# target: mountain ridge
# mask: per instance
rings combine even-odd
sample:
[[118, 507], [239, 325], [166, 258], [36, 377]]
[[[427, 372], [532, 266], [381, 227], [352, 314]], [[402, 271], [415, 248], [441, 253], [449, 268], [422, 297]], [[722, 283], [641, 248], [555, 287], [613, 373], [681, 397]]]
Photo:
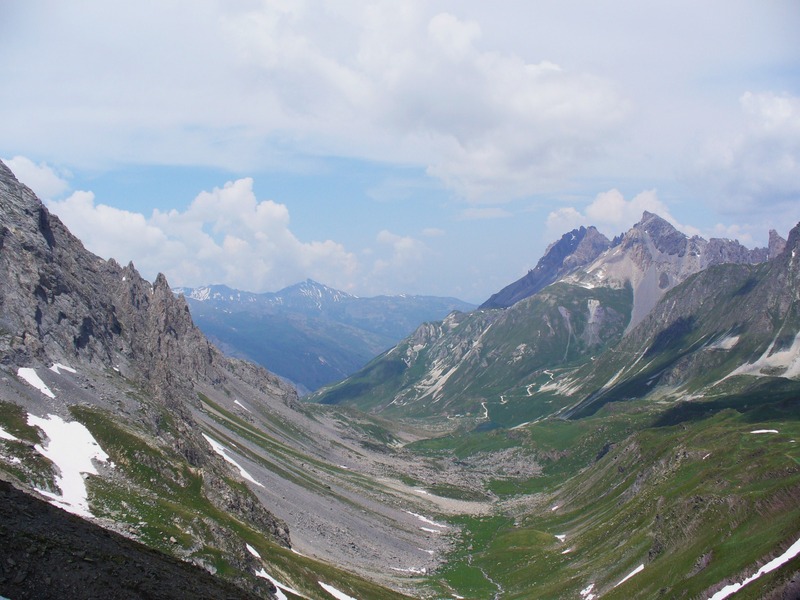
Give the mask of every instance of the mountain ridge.
[[[432, 409], [471, 414], [486, 413], [486, 407], [495, 404], [494, 413], [499, 422], [509, 426], [544, 415], [533, 398], [537, 389], [547, 397], [558, 396], [561, 408], [565, 410], [573, 393], [593, 394], [582, 381], [594, 381], [601, 373], [595, 371], [595, 359], [605, 355], [614, 357], [614, 346], [621, 344], [671, 291], [691, 277], [719, 264], [758, 264], [761, 259], [777, 260], [786, 244], [777, 234], [771, 234], [771, 249], [748, 250], [730, 239], [708, 242], [696, 236], [690, 238], [656, 215], [645, 212], [640, 222], [593, 260], [498, 313], [496, 309], [475, 311], [458, 319], [459, 327], [428, 325], [351, 377], [312, 397], [324, 403], [350, 402], [380, 413], [383, 409], [399, 415], [428, 414]], [[569, 369], [577, 369], [575, 377], [568, 375]], [[555, 377], [556, 368], [566, 374]]]
[[593, 226], [581, 227], [565, 234], [558, 240], [550, 244], [536, 266], [523, 277], [494, 294], [478, 308], [484, 309], [495, 308], [506, 308], [538, 292], [543, 288], [593, 260], [613, 244]]

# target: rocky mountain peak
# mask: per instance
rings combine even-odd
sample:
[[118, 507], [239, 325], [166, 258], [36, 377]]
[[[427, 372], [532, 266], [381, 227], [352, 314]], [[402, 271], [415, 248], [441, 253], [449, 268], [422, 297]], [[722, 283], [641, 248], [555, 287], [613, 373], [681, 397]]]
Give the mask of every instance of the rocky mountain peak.
[[683, 256], [687, 250], [689, 238], [664, 219], [656, 214], [644, 211], [641, 220], [636, 224], [623, 236], [622, 245], [627, 249], [642, 242], [643, 236], [647, 236], [652, 242], [656, 249], [665, 254]]
[[582, 226], [565, 234], [558, 240], [550, 244], [534, 269], [530, 270], [524, 277], [508, 286], [492, 296], [479, 308], [506, 308], [525, 298], [529, 297], [560, 278], [589, 263], [611, 246], [610, 241], [593, 226], [587, 227]]
[[769, 231], [768, 254], [768, 258], [771, 259], [782, 253], [787, 244], [787, 240], [784, 239], [773, 229]]

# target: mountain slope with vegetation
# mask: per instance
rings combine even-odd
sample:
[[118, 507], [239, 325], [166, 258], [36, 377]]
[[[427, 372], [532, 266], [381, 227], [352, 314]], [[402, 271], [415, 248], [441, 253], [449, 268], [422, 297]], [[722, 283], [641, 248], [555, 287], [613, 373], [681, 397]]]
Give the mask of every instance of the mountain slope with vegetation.
[[[800, 224], [783, 240], [772, 233], [770, 249], [743, 252], [736, 243], [708, 242], [682, 236], [647, 212], [639, 225], [597, 260], [504, 310], [483, 310], [425, 326], [352, 377], [319, 393], [317, 401], [354, 406], [397, 418], [445, 413], [456, 428], [451, 434], [414, 443], [409, 448], [432, 459], [455, 455], [465, 466], [490, 454], [526, 456], [538, 469], [527, 474], [499, 464], [492, 479], [451, 493], [495, 498], [493, 515], [460, 520], [465, 543], [452, 552], [439, 577], [440, 589], [475, 598], [593, 598], [726, 597], [747, 581], [736, 598], [795, 597], [800, 589], [800, 516], [795, 498], [800, 490], [800, 428], [800, 285]], [[765, 563], [776, 567], [759, 574]]]

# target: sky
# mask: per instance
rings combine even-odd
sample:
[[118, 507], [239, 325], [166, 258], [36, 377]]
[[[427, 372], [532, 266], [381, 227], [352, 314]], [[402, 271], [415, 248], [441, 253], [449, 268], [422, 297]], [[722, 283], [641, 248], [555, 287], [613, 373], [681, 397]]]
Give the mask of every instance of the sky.
[[550, 243], [575, 227], [593, 225], [610, 237], [630, 229], [646, 210], [661, 215], [687, 234], [736, 239], [750, 247], [766, 245], [770, 228], [785, 236], [800, 218], [800, 4], [795, 0], [619, 1], [460, 1], [165, 0], [140, 2], [0, 0], [0, 157], [93, 252], [136, 267], [150, 281], [163, 271], [172, 286], [226, 285], [251, 292], [275, 291], [308, 278], [359, 296], [407, 293], [457, 297], [479, 303], [532, 268]]

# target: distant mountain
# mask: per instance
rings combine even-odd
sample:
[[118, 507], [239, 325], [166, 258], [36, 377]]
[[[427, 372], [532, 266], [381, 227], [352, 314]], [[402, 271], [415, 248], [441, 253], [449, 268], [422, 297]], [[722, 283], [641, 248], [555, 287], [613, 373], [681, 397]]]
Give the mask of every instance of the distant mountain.
[[611, 242], [591, 225], [589, 228], [581, 227], [563, 235], [561, 239], [551, 244], [546, 250], [544, 255], [538, 262], [535, 268], [529, 271], [525, 276], [493, 295], [479, 307], [483, 309], [508, 307], [538, 292], [548, 285], [592, 261], [611, 246]]
[[[587, 401], [609, 384], [603, 364], [615, 365], [627, 373], [648, 346], [631, 341], [648, 337], [636, 326], [648, 322], [654, 337], [666, 317], [652, 317], [670, 306], [672, 311], [688, 310], [686, 302], [671, 303], [677, 297], [669, 292], [698, 272], [709, 278], [715, 273], [747, 273], [760, 260], [777, 261], [787, 253], [776, 254], [786, 244], [775, 233], [770, 249], [748, 250], [736, 242], [687, 237], [657, 215], [645, 212], [641, 221], [597, 258], [504, 310], [478, 310], [468, 314], [452, 315], [440, 323], [429, 323], [343, 382], [323, 390], [313, 398], [324, 403], [343, 403], [380, 413], [384, 411], [403, 415], [456, 414], [491, 415], [492, 421], [511, 426]], [[729, 271], [709, 268], [724, 263]], [[713, 322], [703, 325], [709, 329], [718, 326]], [[715, 289], [726, 289], [721, 282]], [[715, 284], [709, 284], [709, 295]]]
[[174, 292], [185, 296], [197, 326], [228, 354], [256, 362], [294, 383], [302, 393], [315, 390], [323, 385], [344, 378], [415, 330], [421, 323], [440, 320], [453, 311], [469, 311], [475, 306], [454, 298], [405, 295], [362, 298], [339, 291], [309, 279], [274, 293], [249, 293], [219, 285], [196, 288], [175, 288]]

